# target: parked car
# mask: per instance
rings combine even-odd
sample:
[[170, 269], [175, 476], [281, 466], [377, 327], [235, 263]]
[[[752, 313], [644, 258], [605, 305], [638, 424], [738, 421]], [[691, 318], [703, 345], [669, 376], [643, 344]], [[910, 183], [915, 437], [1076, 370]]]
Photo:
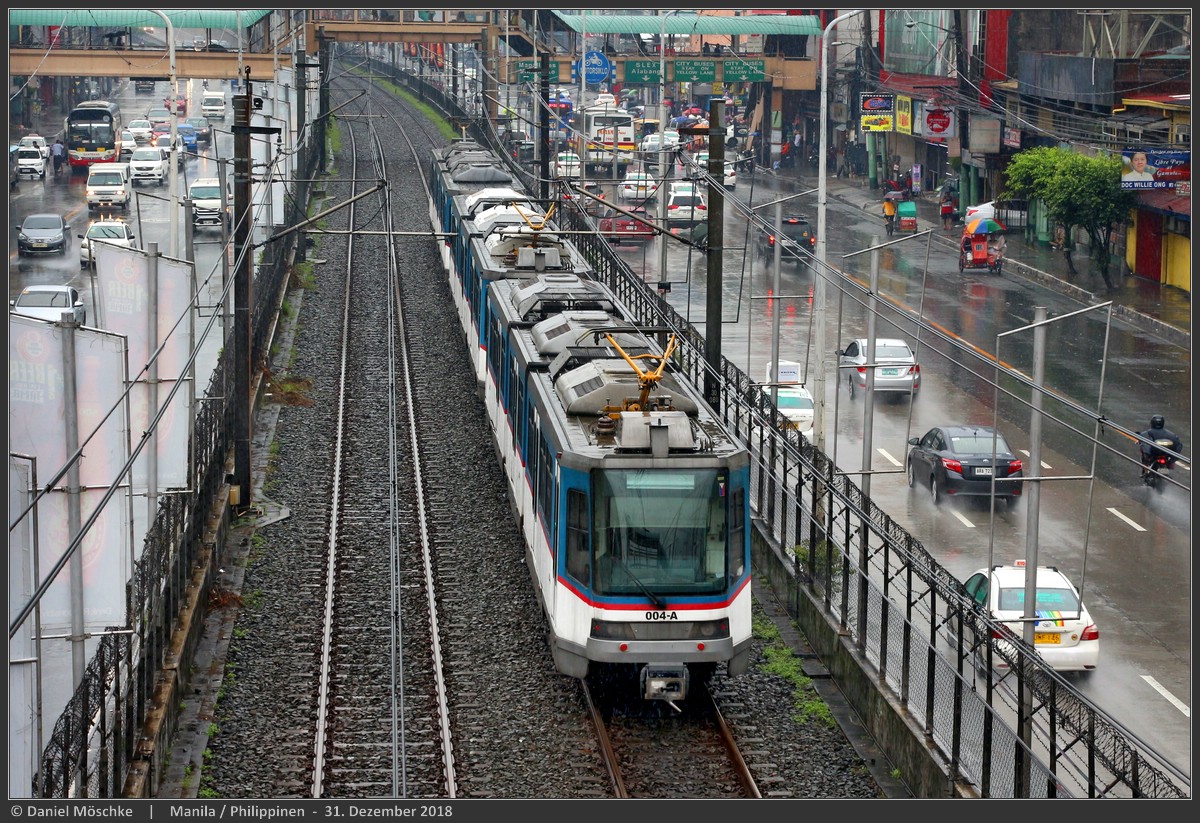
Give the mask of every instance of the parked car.
[[693, 189], [674, 189], [669, 196], [667, 203], [667, 221], [669, 226], [688, 225], [707, 218], [707, 204], [704, 195]]
[[[816, 240], [815, 233], [808, 218], [800, 215], [783, 215], [781, 227], [783, 237], [790, 243], [785, 243], [781, 251], [781, 262], [790, 262], [797, 266], [810, 261], [812, 257], [804, 251], [811, 253], [815, 250]], [[756, 250], [760, 257], [772, 257], [774, 253], [775, 236], [772, 222], [772, 229], [766, 232], [759, 232], [756, 241]]]
[[94, 264], [95, 259], [94, 250], [94, 244], [103, 242], [126, 247], [132, 247], [135, 239], [132, 229], [126, 222], [118, 220], [97, 220], [90, 225], [86, 233], [78, 235], [81, 240], [80, 249], [80, 259], [81, 267], [87, 267]]
[[18, 147], [23, 148], [33, 148], [38, 150], [44, 160], [50, 160], [50, 147], [46, 139], [39, 134], [34, 134], [30, 133], [21, 137], [18, 143]]
[[147, 119], [136, 119], [131, 121], [127, 124], [127, 128], [133, 135], [136, 141], [140, 144], [148, 143], [151, 139], [153, 132], [153, 122]]
[[12, 313], [53, 322], [60, 321], [64, 312], [72, 312], [76, 321], [82, 325], [86, 323], [86, 310], [78, 290], [68, 285], [31, 285], [25, 287], [17, 297], [10, 302]]
[[[918, 394], [920, 389], [920, 367], [911, 348], [905, 340], [892, 338], [876, 338], [874, 362], [876, 366], [874, 388], [875, 393], [889, 393], [902, 396]], [[851, 341], [844, 349], [838, 349], [839, 363], [844, 369], [851, 399], [858, 390], [866, 391], [868, 372], [868, 339], [862, 338]]]
[[622, 200], [643, 201], [651, 199], [656, 195], [658, 188], [658, 183], [652, 176], [643, 172], [629, 171], [618, 187], [618, 198]]
[[211, 145], [212, 135], [212, 129], [211, 124], [207, 117], [203, 116], [196, 116], [192, 117], [188, 117], [185, 122], [195, 129], [198, 143], [205, 146]]
[[1011, 450], [1004, 437], [990, 426], [959, 425], [955, 424], [930, 428], [921, 438], [909, 438], [910, 449], [907, 460], [907, 475], [910, 488], [918, 486], [929, 487], [935, 505], [940, 504], [946, 496], [992, 496], [994, 480], [996, 498], [1010, 503], [1020, 497], [1023, 483], [1022, 462]]
[[[629, 242], [641, 242], [651, 239], [656, 235], [652, 225], [644, 220], [626, 215], [609, 208], [607, 214], [600, 216], [598, 223], [598, 229], [601, 235], [614, 243]], [[636, 214], [646, 214], [645, 207], [639, 207], [628, 210]]]
[[27, 216], [17, 230], [18, 256], [24, 256], [31, 253], [42, 253], [55, 252], [64, 256], [69, 242], [69, 225], [61, 215], [50, 213], [35, 213]]
[[[1036, 574], [1035, 600], [1031, 615], [1039, 619], [1034, 624], [1034, 649], [1045, 663], [1057, 671], [1091, 672], [1098, 667], [1100, 644], [1099, 633], [1076, 588], [1065, 574], [1053, 566], [1038, 566]], [[968, 578], [964, 586], [979, 608], [994, 620], [999, 621], [1018, 638], [1024, 637], [1025, 590], [1028, 567], [1022, 559], [1011, 565], [994, 565], [991, 570], [980, 569]], [[977, 648], [976, 659], [982, 664], [985, 639], [968, 637], [965, 645]], [[992, 662], [995, 669], [1008, 670], [1009, 662], [999, 655], [993, 655]], [[947, 622], [951, 642], [956, 642], [956, 620]]]

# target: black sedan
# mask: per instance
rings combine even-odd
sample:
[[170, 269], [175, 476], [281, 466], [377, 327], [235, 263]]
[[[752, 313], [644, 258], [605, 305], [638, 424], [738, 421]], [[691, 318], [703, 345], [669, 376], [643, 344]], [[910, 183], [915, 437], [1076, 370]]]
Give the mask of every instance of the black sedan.
[[1012, 502], [1020, 497], [1022, 490], [1023, 466], [1002, 435], [989, 426], [949, 425], [931, 428], [922, 438], [909, 438], [911, 447], [907, 461], [907, 474], [910, 487], [928, 486], [935, 504], [940, 504], [945, 496], [990, 496], [993, 492], [993, 478], [996, 498]]
[[32, 253], [56, 253], [65, 256], [70, 227], [59, 214], [40, 213], [27, 216], [21, 225], [17, 226], [17, 244], [19, 257]]

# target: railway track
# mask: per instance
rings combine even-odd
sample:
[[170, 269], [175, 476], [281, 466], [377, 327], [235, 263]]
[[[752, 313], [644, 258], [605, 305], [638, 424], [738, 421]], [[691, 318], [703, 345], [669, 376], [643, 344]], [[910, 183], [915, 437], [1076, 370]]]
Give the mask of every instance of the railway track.
[[685, 705], [675, 712], [662, 703], [628, 704], [619, 697], [596, 697], [586, 682], [582, 686], [615, 798], [762, 798], [761, 793], [730, 729], [708, 688], [695, 689]]

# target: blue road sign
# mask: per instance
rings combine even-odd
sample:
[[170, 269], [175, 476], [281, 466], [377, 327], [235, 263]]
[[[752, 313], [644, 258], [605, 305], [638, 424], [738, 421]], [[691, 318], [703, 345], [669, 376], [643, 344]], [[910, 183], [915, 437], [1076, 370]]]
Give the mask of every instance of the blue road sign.
[[[612, 65], [608, 58], [601, 52], [595, 51], [590, 51], [585, 54], [585, 71], [584, 78], [586, 83], [595, 84], [607, 81], [612, 73]], [[579, 68], [579, 60], [573, 63], [573, 76], [578, 80]]]

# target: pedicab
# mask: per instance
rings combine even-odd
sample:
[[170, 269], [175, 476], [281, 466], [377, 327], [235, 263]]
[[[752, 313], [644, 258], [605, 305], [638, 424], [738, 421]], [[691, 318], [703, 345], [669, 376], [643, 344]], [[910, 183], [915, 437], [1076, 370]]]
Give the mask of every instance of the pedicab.
[[899, 230], [904, 231], [910, 231], [915, 234], [918, 231], [916, 203], [910, 200], [903, 200], [897, 203], [897, 207], [896, 218]]
[[960, 272], [966, 269], [987, 269], [990, 273], [1001, 274], [1003, 262], [1003, 244], [991, 240], [991, 235], [1006, 231], [1005, 226], [997, 221], [986, 217], [969, 221], [965, 226], [960, 244], [959, 268]]

